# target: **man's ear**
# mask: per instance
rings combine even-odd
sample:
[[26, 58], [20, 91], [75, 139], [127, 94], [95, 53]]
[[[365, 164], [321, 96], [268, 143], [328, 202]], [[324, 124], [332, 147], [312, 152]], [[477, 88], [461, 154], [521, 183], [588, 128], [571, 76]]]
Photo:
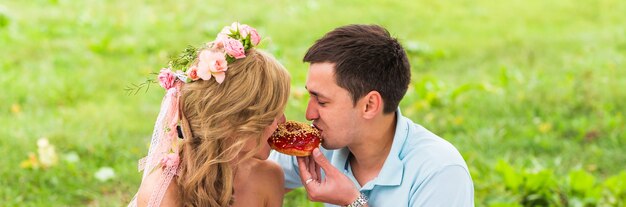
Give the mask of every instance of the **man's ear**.
[[362, 99], [363, 103], [363, 117], [367, 119], [371, 119], [375, 117], [377, 115], [382, 112], [384, 104], [383, 101], [382, 97], [379, 92], [375, 91], [371, 91], [365, 95]]

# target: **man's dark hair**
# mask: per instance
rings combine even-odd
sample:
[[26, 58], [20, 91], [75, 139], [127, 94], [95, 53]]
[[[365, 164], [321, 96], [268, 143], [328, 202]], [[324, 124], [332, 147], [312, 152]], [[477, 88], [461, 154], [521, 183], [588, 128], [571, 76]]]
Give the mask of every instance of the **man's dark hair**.
[[384, 104], [384, 113], [394, 112], [407, 90], [411, 75], [410, 66], [406, 53], [397, 39], [393, 38], [385, 28], [377, 25], [347, 25], [335, 29], [316, 41], [314, 45], [310, 47], [303, 59], [304, 62], [315, 63], [329, 62], [335, 64], [335, 71], [336, 83], [350, 93], [354, 104], [362, 97], [371, 91], [377, 91], [381, 94]]

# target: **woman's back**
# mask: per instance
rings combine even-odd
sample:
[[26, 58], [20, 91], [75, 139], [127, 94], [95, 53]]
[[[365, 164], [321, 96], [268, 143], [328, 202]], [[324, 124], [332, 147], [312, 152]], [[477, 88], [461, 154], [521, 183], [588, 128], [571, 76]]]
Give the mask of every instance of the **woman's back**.
[[[251, 158], [249, 160], [241, 163], [237, 168], [234, 181], [234, 202], [232, 207], [256, 206], [277, 207], [282, 206], [283, 196], [283, 187], [284, 179], [282, 169], [277, 164], [270, 161]], [[142, 183], [137, 196], [137, 206], [147, 206], [153, 189], [157, 189], [159, 176], [163, 170], [156, 170]], [[176, 179], [173, 179], [166, 191], [161, 202], [161, 206], [181, 206]]]

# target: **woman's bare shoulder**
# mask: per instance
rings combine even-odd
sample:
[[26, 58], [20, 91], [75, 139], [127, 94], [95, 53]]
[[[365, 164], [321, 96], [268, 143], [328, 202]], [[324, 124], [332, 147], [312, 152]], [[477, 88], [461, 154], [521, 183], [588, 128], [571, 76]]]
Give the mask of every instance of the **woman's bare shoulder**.
[[274, 185], [279, 184], [276, 182], [280, 182], [281, 186], [284, 181], [284, 176], [282, 168], [276, 163], [266, 160], [258, 160], [258, 161], [255, 165], [250, 175], [256, 178], [259, 178], [259, 180], [263, 180], [269, 182], [270, 182]]
[[263, 192], [265, 195], [265, 206], [282, 206], [284, 186], [284, 176], [282, 168], [277, 164], [271, 161], [261, 160], [250, 175], [256, 177], [253, 179], [257, 182], [259, 182], [257, 186], [259, 188], [259, 192]]

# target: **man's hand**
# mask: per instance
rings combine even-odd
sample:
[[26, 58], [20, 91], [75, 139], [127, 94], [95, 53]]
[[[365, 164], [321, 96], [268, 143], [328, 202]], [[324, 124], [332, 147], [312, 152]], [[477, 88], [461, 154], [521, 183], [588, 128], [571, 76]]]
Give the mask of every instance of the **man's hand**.
[[[297, 157], [301, 180], [307, 192], [308, 198], [312, 201], [328, 203], [338, 205], [347, 205], [356, 200], [360, 193], [352, 181], [333, 166], [329, 162], [320, 151], [317, 147], [309, 157]], [[325, 173], [325, 177], [322, 181], [320, 169], [323, 169]]]

